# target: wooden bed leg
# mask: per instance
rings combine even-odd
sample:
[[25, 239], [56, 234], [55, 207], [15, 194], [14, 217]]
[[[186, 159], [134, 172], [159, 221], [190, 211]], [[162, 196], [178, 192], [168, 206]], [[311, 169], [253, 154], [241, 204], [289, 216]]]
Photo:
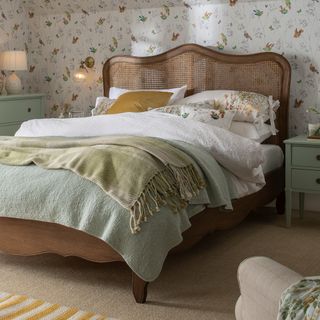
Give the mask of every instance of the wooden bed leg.
[[285, 193], [284, 191], [280, 193], [276, 200], [276, 209], [278, 214], [283, 215], [285, 212]]
[[149, 283], [143, 280], [139, 277], [133, 272], [132, 273], [132, 288], [134, 297], [136, 302], [141, 304], [146, 302], [147, 294], [147, 288]]

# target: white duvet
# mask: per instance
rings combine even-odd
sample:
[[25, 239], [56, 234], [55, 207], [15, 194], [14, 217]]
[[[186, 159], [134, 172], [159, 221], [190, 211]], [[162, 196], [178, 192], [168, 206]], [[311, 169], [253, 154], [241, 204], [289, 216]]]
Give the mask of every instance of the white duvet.
[[234, 134], [221, 128], [207, 124], [191, 120], [184, 119], [170, 114], [153, 112], [146, 112], [142, 113], [125, 113], [113, 115], [107, 115], [84, 118], [56, 119], [43, 119], [31, 120], [23, 123], [15, 136], [39, 137], [47, 136], [86, 137], [93, 136], [116, 135], [124, 135], [147, 136], [160, 138], [168, 140], [177, 140], [192, 144], [199, 145], [206, 149], [220, 164], [234, 175], [240, 181], [240, 185], [234, 187], [238, 190], [239, 197], [259, 190], [265, 183], [264, 176], [261, 165], [264, 160], [261, 145], [253, 141]]

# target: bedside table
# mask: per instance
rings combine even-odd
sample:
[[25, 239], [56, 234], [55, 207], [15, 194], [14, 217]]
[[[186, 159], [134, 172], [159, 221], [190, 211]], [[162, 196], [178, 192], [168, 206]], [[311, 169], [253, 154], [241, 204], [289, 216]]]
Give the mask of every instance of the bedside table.
[[289, 228], [291, 224], [292, 208], [292, 192], [299, 192], [299, 213], [301, 218], [303, 217], [304, 207], [304, 193], [320, 193], [320, 140], [314, 139], [309, 139], [305, 136], [298, 136], [284, 141], [286, 148], [286, 188], [285, 186], [286, 194], [286, 223]]
[[44, 94], [24, 94], [22, 95], [16, 95], [0, 96], [0, 136], [10, 135], [14, 135], [19, 128], [22, 122], [28, 120], [44, 117]]

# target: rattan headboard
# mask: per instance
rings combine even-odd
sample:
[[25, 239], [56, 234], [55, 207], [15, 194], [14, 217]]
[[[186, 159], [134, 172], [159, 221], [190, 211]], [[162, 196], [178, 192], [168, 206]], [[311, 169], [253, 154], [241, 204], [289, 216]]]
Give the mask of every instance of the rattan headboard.
[[109, 59], [105, 64], [103, 70], [104, 93], [107, 97], [111, 86], [132, 89], [155, 89], [174, 88], [188, 84], [188, 94], [196, 93], [206, 90], [224, 89], [248, 91], [260, 93], [266, 95], [272, 95], [282, 103], [277, 115], [277, 127], [279, 131], [278, 135], [269, 139], [268, 143], [282, 145], [282, 141], [287, 138], [291, 69], [287, 60], [279, 54], [266, 52], [250, 55], [231, 55], [219, 52], [194, 44], [186, 44], [156, 56], [146, 57], [116, 56]]

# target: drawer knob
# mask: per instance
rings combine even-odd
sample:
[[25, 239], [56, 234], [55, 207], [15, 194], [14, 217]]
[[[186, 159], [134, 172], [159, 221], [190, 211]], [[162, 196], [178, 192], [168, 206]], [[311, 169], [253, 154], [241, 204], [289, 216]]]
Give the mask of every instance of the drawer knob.
[[317, 184], [320, 184], [320, 178], [317, 178], [316, 181]]
[[316, 158], [319, 162], [320, 160], [320, 155], [317, 155]]
[[[26, 110], [29, 112], [31, 112], [31, 108], [30, 107]], [[320, 160], [320, 155], [319, 158], [318, 160]]]

